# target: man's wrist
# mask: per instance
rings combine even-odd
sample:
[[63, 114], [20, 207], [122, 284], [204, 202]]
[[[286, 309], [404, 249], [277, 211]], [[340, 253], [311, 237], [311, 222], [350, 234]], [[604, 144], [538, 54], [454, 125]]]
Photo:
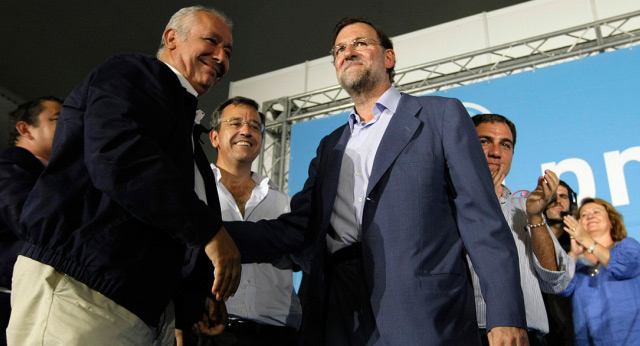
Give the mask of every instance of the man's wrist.
[[545, 220], [542, 221], [542, 222], [535, 224], [528, 224], [529, 229], [533, 229], [545, 226], [547, 224]]
[[527, 227], [531, 230], [542, 227], [547, 225], [547, 223], [544, 217], [540, 214], [538, 214], [528, 217], [528, 223]]

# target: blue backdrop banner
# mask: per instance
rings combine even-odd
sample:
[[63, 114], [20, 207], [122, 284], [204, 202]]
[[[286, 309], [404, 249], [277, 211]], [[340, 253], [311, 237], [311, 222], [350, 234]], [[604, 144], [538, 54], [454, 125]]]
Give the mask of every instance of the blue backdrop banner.
[[[511, 171], [505, 182], [512, 191], [533, 189], [544, 169], [551, 169], [578, 192], [580, 198], [594, 196], [610, 201], [623, 215], [630, 236], [640, 240], [640, 139], [637, 132], [640, 124], [640, 108], [637, 103], [640, 80], [640, 49], [635, 48], [601, 54], [582, 59], [439, 92], [434, 95], [459, 98], [471, 115], [482, 113], [499, 113], [511, 119], [517, 126], [517, 141]], [[291, 140], [291, 155], [289, 177], [289, 189], [292, 194], [300, 190], [308, 174], [308, 166], [322, 137], [345, 123], [348, 112], [327, 118], [300, 123], [293, 126]]]

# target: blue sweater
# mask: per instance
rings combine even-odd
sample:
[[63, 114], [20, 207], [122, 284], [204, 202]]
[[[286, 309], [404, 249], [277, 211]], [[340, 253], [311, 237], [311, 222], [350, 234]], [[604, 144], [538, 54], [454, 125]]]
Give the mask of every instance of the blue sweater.
[[601, 267], [595, 277], [589, 274], [590, 266], [578, 261], [576, 268], [575, 276], [566, 290], [560, 294], [567, 296], [573, 294], [573, 314], [576, 337], [576, 345], [640, 345], [640, 245], [635, 239], [627, 238], [611, 249], [608, 268]]

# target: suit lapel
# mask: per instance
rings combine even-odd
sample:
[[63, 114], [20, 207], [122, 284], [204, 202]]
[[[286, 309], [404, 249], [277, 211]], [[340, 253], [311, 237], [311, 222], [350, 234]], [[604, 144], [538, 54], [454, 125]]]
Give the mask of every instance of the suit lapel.
[[414, 97], [402, 94], [398, 107], [385, 132], [376, 153], [367, 189], [366, 195], [368, 196], [372, 190], [409, 142], [421, 123], [416, 117], [421, 108], [421, 106]]

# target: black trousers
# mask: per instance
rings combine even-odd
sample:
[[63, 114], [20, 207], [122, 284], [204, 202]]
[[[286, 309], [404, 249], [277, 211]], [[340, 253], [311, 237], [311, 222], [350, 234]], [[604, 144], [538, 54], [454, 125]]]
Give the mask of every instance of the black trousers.
[[254, 324], [247, 323], [246, 325], [230, 325], [219, 335], [212, 337], [198, 337], [194, 335], [189, 331], [185, 331], [184, 345], [188, 346], [280, 346], [294, 346], [298, 345], [298, 333], [296, 329], [291, 327], [279, 327]]
[[328, 272], [327, 312], [325, 329], [326, 345], [337, 346], [356, 346], [365, 345], [369, 339], [377, 335], [375, 320], [371, 306], [365, 280], [365, 276], [362, 258], [361, 245], [357, 243], [334, 253], [330, 258], [331, 263]]

